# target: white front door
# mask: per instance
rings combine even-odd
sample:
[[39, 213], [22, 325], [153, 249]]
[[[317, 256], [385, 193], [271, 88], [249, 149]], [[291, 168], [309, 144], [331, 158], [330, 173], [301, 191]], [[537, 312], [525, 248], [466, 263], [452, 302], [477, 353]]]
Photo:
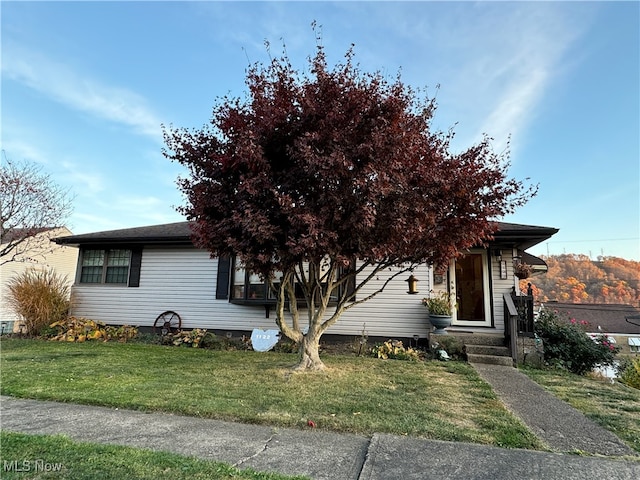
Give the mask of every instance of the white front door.
[[488, 256], [486, 250], [471, 250], [468, 254], [453, 261], [450, 267], [450, 289], [452, 296], [456, 301], [456, 307], [453, 314], [452, 325], [461, 326], [470, 326], [487, 327], [491, 326], [491, 312], [490, 307]]

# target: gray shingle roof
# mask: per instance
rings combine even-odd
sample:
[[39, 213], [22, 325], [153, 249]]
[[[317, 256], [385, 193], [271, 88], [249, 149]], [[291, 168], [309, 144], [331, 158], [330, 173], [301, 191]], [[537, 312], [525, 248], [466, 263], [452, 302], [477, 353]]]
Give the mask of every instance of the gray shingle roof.
[[[131, 228], [68, 236], [54, 239], [55, 243], [68, 245], [125, 243], [132, 244], [160, 244], [173, 243], [180, 244], [189, 243], [191, 233], [188, 221], [175, 223]], [[547, 239], [557, 232], [555, 228], [498, 222], [498, 230], [495, 235], [494, 243], [521, 248], [523, 250]]]
[[34, 236], [44, 232], [50, 231], [55, 229], [59, 227], [38, 227], [40, 228], [28, 229], [18, 228], [14, 229], [10, 229], [3, 233], [0, 239], [0, 244], [6, 244], [17, 240], [21, 240], [22, 238]]
[[502, 244], [523, 250], [527, 249], [546, 240], [559, 231], [558, 229], [550, 227], [517, 224], [502, 222], [498, 222], [498, 230], [494, 235], [494, 243]]
[[[580, 304], [553, 302], [543, 302], [546, 308], [567, 314], [570, 318], [574, 318], [578, 321], [587, 321], [589, 324], [587, 331], [591, 333], [632, 334], [640, 335], [640, 326], [628, 323], [625, 318], [640, 315], [640, 309], [630, 305], [618, 304]], [[634, 323], [640, 323], [637, 319]], [[600, 325], [601, 330], [597, 329]]]
[[159, 244], [174, 243], [179, 244], [190, 243], [190, 232], [189, 221], [175, 223], [129, 228], [61, 237], [54, 239], [55, 243], [62, 244], [76, 245], [87, 244], [111, 244], [115, 243], [142, 244]]

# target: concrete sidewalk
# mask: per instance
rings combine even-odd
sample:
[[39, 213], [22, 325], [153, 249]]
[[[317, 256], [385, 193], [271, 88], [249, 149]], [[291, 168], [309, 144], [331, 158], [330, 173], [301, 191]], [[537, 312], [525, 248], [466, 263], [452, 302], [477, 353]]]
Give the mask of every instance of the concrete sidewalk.
[[305, 475], [315, 479], [349, 480], [416, 479], [559, 479], [640, 479], [640, 462], [501, 448], [471, 444], [434, 441], [409, 437], [376, 434], [371, 437], [340, 434], [316, 430], [283, 429], [158, 413], [147, 413], [108, 408], [0, 397], [0, 425], [3, 430], [33, 434], [63, 434], [77, 441], [113, 444], [173, 452], [205, 459], [221, 461], [243, 468], [293, 475]]

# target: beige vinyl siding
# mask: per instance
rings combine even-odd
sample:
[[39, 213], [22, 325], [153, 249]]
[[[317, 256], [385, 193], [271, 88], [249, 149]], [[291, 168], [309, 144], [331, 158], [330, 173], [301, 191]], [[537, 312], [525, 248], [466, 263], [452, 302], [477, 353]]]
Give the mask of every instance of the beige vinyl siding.
[[78, 248], [57, 245], [49, 239], [72, 234], [69, 230], [64, 227], [47, 231], [35, 236], [30, 242], [33, 247], [28, 249], [14, 261], [4, 264], [0, 266], [0, 322], [13, 322], [21, 319], [7, 306], [7, 298], [8, 294], [7, 285], [8, 281], [15, 276], [23, 273], [29, 269], [52, 269], [58, 274], [66, 277], [71, 285], [75, 277], [78, 254]]
[[90, 284], [75, 284], [74, 293], [77, 305], [74, 309], [74, 315], [86, 317], [112, 324], [126, 324], [140, 326], [152, 326], [158, 315], [168, 310], [174, 311], [180, 315], [183, 328], [188, 329], [196, 328], [250, 330], [256, 327], [273, 327], [273, 319], [266, 319], [264, 307], [244, 307], [231, 304], [226, 300], [215, 300], [217, 268], [217, 259], [211, 259], [207, 252], [190, 247], [162, 248], [144, 247], [142, 257], [139, 287], [128, 287], [124, 285]]
[[493, 255], [489, 256], [490, 262], [490, 270], [492, 281], [492, 290], [493, 314], [495, 329], [499, 331], [504, 331], [504, 307], [503, 294], [511, 292], [514, 283], [513, 260], [512, 250], [504, 249], [502, 252], [502, 260], [506, 261], [507, 271], [507, 279], [504, 280], [500, 279], [500, 261]]
[[[75, 284], [74, 289], [76, 304], [73, 311], [74, 315], [86, 317], [112, 324], [126, 324], [140, 326], [152, 326], [155, 319], [162, 312], [171, 310], [179, 313], [184, 329], [201, 328], [228, 330], [251, 330], [255, 328], [275, 328], [275, 311], [271, 311], [270, 318], [266, 318], [264, 307], [231, 304], [228, 300], [215, 300], [218, 259], [211, 259], [207, 252], [190, 247], [172, 248], [145, 247], [143, 251], [139, 287], [128, 287], [120, 285], [90, 284]], [[419, 335], [424, 338], [427, 333], [426, 312], [420, 301], [429, 284], [429, 271], [425, 266], [413, 273], [420, 278], [419, 288], [424, 288], [419, 295], [408, 295], [406, 280], [409, 274], [401, 275], [387, 286], [386, 290], [375, 298], [347, 311], [327, 333], [359, 336], [365, 323], [368, 336], [408, 336]], [[357, 297], [362, 298], [379, 288], [385, 277], [381, 274], [377, 280], [372, 281]]]
[[[372, 299], [354, 307], [345, 312], [335, 325], [330, 328], [326, 333], [359, 336], [364, 328], [368, 336], [379, 336], [393, 338], [418, 336], [425, 339], [429, 329], [426, 310], [420, 301], [426, 295], [432, 282], [430, 269], [426, 266], [421, 266], [412, 273], [419, 279], [418, 286], [418, 294], [412, 295], [407, 293], [408, 287], [406, 280], [411, 273], [406, 272], [398, 276], [388, 284], [384, 291]], [[371, 281], [358, 293], [357, 298], [364, 298], [378, 289], [393, 272], [380, 273], [377, 279]]]
[[[76, 304], [73, 314], [113, 324], [126, 324], [140, 326], [151, 326], [158, 315], [167, 310], [177, 311], [182, 320], [182, 327], [186, 329], [201, 328], [220, 330], [244, 330], [276, 328], [274, 309], [266, 319], [264, 307], [233, 304], [226, 300], [215, 300], [218, 260], [210, 258], [207, 252], [186, 246], [182, 247], [145, 247], [143, 251], [139, 287], [101, 284], [75, 284], [74, 289]], [[432, 285], [432, 273], [427, 266], [421, 266], [412, 273], [419, 279], [418, 288], [419, 294], [409, 295], [406, 280], [410, 274], [406, 272], [391, 281], [384, 291], [372, 299], [346, 311], [326, 333], [353, 336], [359, 336], [364, 328], [367, 335], [394, 338], [426, 337], [429, 329], [426, 310], [421, 301]], [[503, 258], [507, 261], [509, 280], [499, 280], [499, 266], [494, 258], [490, 259], [493, 287], [493, 302], [496, 330], [503, 331], [502, 293], [510, 291], [513, 284], [510, 252], [503, 252]], [[357, 298], [362, 299], [378, 289], [393, 271], [385, 271], [358, 292]], [[304, 325], [307, 316], [303, 310], [301, 320]]]

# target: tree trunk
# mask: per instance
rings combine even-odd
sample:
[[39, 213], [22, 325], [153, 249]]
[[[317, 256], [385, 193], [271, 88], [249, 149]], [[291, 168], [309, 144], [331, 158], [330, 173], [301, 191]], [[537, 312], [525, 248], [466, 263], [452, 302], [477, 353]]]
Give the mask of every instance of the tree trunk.
[[326, 369], [325, 365], [319, 357], [319, 344], [320, 336], [316, 335], [312, 336], [308, 334], [304, 336], [300, 345], [299, 356], [299, 363], [294, 368], [295, 371], [321, 371]]

